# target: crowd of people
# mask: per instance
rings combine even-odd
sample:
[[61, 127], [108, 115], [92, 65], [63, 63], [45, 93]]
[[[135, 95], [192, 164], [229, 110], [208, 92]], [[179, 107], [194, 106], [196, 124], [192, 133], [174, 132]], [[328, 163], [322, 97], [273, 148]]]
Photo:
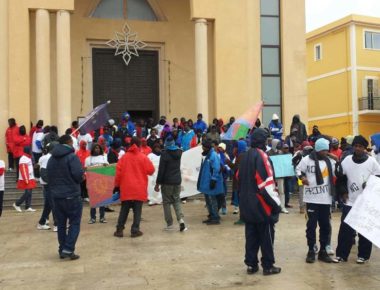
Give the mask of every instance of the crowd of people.
[[[111, 119], [102, 127], [92, 132], [85, 132], [76, 121], [59, 137], [57, 126], [48, 126], [40, 119], [27, 135], [25, 126], [18, 126], [14, 118], [8, 119], [9, 126], [5, 133], [8, 156], [8, 171], [16, 170], [18, 188], [24, 193], [13, 205], [16, 211], [22, 212], [22, 203], [25, 211], [35, 212], [32, 206], [32, 192], [38, 181], [42, 185], [45, 199], [43, 211], [37, 225], [38, 230], [50, 230], [49, 215], [53, 217], [53, 230], [58, 232], [60, 258], [79, 259], [74, 247], [79, 234], [83, 203], [88, 200], [85, 172], [88, 167], [116, 164], [114, 195], [121, 199], [121, 207], [114, 237], [123, 237], [129, 211], [133, 210], [133, 221], [130, 232], [131, 237], [141, 237], [140, 223], [143, 205], [147, 198], [148, 176], [153, 174], [155, 169], [151, 161], [152, 156], [160, 157], [157, 179], [154, 190], [162, 194], [165, 230], [175, 230], [170, 207], [174, 209], [180, 232], [187, 231], [180, 196], [182, 179], [180, 169], [182, 152], [202, 145], [202, 160], [196, 189], [205, 196], [208, 217], [202, 222], [209, 226], [221, 224], [220, 215], [227, 215], [227, 181], [232, 179], [232, 196], [233, 214], [240, 214], [236, 224], [245, 224], [246, 246], [245, 262], [249, 275], [258, 271], [258, 249], [262, 251], [261, 263], [264, 275], [278, 274], [282, 269], [274, 265], [274, 228], [280, 213], [289, 214], [291, 193], [298, 193], [299, 211], [307, 214], [306, 235], [308, 249], [306, 257], [306, 263], [315, 263], [317, 252], [319, 260], [327, 263], [347, 261], [355, 236], [355, 231], [343, 221], [355, 202], [357, 196], [361, 194], [370, 175], [380, 175], [379, 155], [380, 145], [375, 137], [371, 141], [371, 147], [364, 136], [347, 136], [340, 139], [322, 134], [316, 125], [309, 136], [299, 116], [294, 116], [287, 137], [277, 114], [273, 114], [271, 122], [265, 128], [259, 118], [245, 138], [238, 140], [225, 140], [226, 133], [236, 120], [232, 116], [227, 123], [215, 118], [210, 125], [203, 121], [203, 114], [198, 114], [196, 121], [174, 118], [171, 122], [163, 115], [155, 125], [153, 119], [133, 121], [129, 114], [125, 112], [118, 123]], [[291, 153], [294, 175], [277, 178], [273, 168], [271, 156]], [[342, 211], [342, 221], [339, 231], [335, 258], [331, 243], [331, 213], [334, 209]], [[362, 264], [369, 260], [372, 246], [370, 241], [359, 234], [359, 249], [357, 263]], [[4, 190], [5, 162], [0, 159], [0, 217]], [[105, 224], [107, 207], [100, 207], [98, 221]], [[90, 209], [89, 225], [97, 222], [97, 208]], [[320, 225], [319, 245], [317, 245], [316, 229]]]

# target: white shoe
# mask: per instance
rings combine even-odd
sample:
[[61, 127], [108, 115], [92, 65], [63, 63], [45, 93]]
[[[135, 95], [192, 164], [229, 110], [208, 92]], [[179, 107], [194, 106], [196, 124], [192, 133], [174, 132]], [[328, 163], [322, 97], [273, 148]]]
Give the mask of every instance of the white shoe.
[[327, 245], [325, 248], [326, 251], [328, 255], [334, 255], [335, 253], [333, 249], [332, 250], [331, 245]]
[[84, 198], [83, 200], [87, 202], [89, 202], [89, 198]]
[[58, 230], [57, 226], [54, 226], [53, 228], [53, 232], [57, 232]]
[[175, 230], [174, 226], [172, 225], [166, 227], [165, 226], [164, 231], [171, 231]]
[[281, 213], [283, 213], [288, 214], [289, 212], [285, 207], [281, 209]]
[[38, 230], [50, 230], [51, 229], [49, 225], [45, 224], [46, 225], [42, 225], [38, 224], [37, 227]]
[[239, 212], [239, 207], [236, 207], [235, 205], [234, 209], [233, 214], [238, 214]]
[[24, 211], [28, 212], [36, 212], [36, 210], [30, 207]]
[[182, 200], [182, 203], [185, 204], [188, 202], [186, 200]]
[[22, 210], [20, 206], [17, 206], [14, 202], [13, 205], [14, 209], [18, 212], [22, 212]]
[[45, 224], [48, 225], [49, 225], [49, 220], [46, 219]]

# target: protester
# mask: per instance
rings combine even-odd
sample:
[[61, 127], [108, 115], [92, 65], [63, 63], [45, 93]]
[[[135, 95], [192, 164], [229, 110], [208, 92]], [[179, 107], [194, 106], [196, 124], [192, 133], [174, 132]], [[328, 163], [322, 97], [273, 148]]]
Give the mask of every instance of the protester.
[[327, 157], [329, 150], [329, 141], [323, 138], [319, 138], [315, 144], [315, 150], [309, 155], [303, 158], [296, 169], [297, 175], [301, 180], [304, 187], [303, 201], [306, 203], [306, 208], [308, 217], [306, 233], [307, 243], [309, 248], [306, 259], [307, 263], [315, 263], [315, 252], [314, 247], [316, 243], [316, 228], [318, 223], [320, 230], [320, 250], [318, 254], [318, 260], [328, 263], [333, 261], [327, 253], [326, 248], [329, 244], [329, 236], [331, 231], [330, 214], [330, 209], [332, 201], [332, 195], [334, 195], [334, 175], [335, 161]]
[[318, 139], [322, 137], [322, 135], [317, 125], [314, 125], [312, 129], [312, 133], [308, 138], [309, 143], [313, 146]]
[[32, 127], [29, 133], [29, 137], [32, 139], [35, 132], [38, 131], [42, 131], [43, 126], [44, 124], [43, 120], [38, 120], [35, 126]]
[[84, 171], [78, 157], [74, 154], [74, 150], [72, 146], [72, 138], [68, 135], [64, 135], [59, 138], [59, 143], [54, 148], [51, 153], [52, 155], [49, 160], [47, 166], [47, 175], [50, 191], [54, 201], [54, 209], [58, 226], [58, 237], [59, 247], [58, 251], [61, 259], [68, 258], [71, 260], [79, 259], [79, 255], [75, 254], [75, 247], [80, 231], [80, 226], [83, 207], [81, 197], [80, 184], [84, 177]]
[[91, 150], [93, 141], [93, 137], [83, 129], [79, 129], [79, 134], [77, 139], [79, 144], [83, 139], [85, 141], [87, 145], [86, 149], [89, 150]]
[[[104, 166], [109, 164], [107, 158], [107, 157], [104, 153], [103, 149], [99, 144], [95, 143], [92, 148], [90, 156], [87, 157], [85, 161], [85, 168], [87, 171], [88, 167], [98, 166]], [[101, 223], [107, 223], [106, 219], [105, 218], [105, 208], [106, 207], [103, 206], [99, 207], [99, 216], [100, 214], [99, 221]], [[96, 223], [96, 208], [91, 207], [90, 214], [90, 219], [88, 223], [88, 224], [92, 224]]]
[[208, 218], [202, 222], [208, 225], [215, 225], [220, 224], [220, 217], [218, 212], [218, 208], [217, 195], [224, 194], [223, 179], [220, 168], [220, 163], [218, 155], [212, 147], [212, 144], [210, 140], [205, 140], [202, 144], [203, 153], [201, 154], [204, 158], [202, 161], [197, 183], [197, 190], [204, 194], [208, 211]]
[[192, 124], [189, 124], [190, 128], [193, 128], [196, 132], [198, 129], [202, 131], [202, 133], [207, 133], [207, 125], [203, 120], [203, 116], [200, 112], [197, 116], [197, 120], [193, 125], [192, 127]]
[[151, 148], [153, 149], [153, 146], [158, 142], [159, 138], [157, 136], [157, 129], [153, 129], [155, 128], [151, 129], [150, 134], [150, 135], [147, 140], [147, 145]]
[[[353, 244], [353, 239], [355, 232], [344, 220], [352, 208], [357, 198], [362, 194], [368, 180], [371, 175], [380, 176], [380, 166], [373, 157], [369, 156], [365, 151], [369, 144], [363, 136], [359, 135], [354, 137], [352, 144], [354, 150], [353, 155], [348, 156], [342, 161], [340, 170], [338, 167], [338, 185], [343, 183], [343, 187], [338, 187], [343, 203], [341, 221], [338, 237], [338, 245], [336, 249], [336, 257], [333, 262], [340, 262], [347, 261]], [[372, 248], [372, 243], [366, 238], [359, 233], [359, 239], [358, 254], [356, 262], [359, 264], [363, 264], [370, 259]]]
[[0, 159], [0, 217], [2, 216], [3, 204], [4, 190], [5, 180], [4, 182], [5, 170], [5, 163], [4, 161]]
[[[294, 115], [290, 129], [290, 132], [294, 134], [297, 140], [300, 142], [307, 140], [307, 138], [308, 138], [305, 124], [301, 122], [300, 117], [297, 113], [296, 115]], [[292, 147], [291, 145], [290, 147]]]
[[164, 215], [166, 223], [166, 227], [165, 230], [174, 230], [171, 208], [171, 204], [173, 206], [179, 226], [181, 232], [187, 230], [184, 220], [184, 216], [182, 210], [180, 196], [182, 179], [180, 170], [181, 162], [182, 150], [176, 146], [173, 138], [170, 135], [165, 142], [165, 149], [162, 153], [160, 158], [158, 171], [155, 188], [155, 192], [159, 192], [161, 187]]
[[8, 123], [9, 127], [7, 129], [5, 135], [6, 147], [8, 155], [8, 171], [13, 171], [14, 169], [15, 158], [13, 153], [15, 145], [15, 140], [14, 140], [19, 131], [19, 127], [17, 126], [16, 121], [14, 118], [10, 118], [9, 120], [8, 118]]
[[53, 231], [57, 233], [57, 222], [54, 210], [53, 211], [54, 206], [52, 197], [49, 188], [47, 174], [47, 164], [51, 156], [51, 151], [55, 148], [53, 147], [59, 143], [54, 141], [48, 144], [47, 148], [43, 149], [44, 154], [39, 160], [40, 179], [40, 183], [43, 187], [43, 191], [44, 203], [43, 209], [40, 220], [37, 225], [37, 230], [48, 230], [52, 228], [49, 225], [49, 214], [52, 213], [54, 222], [53, 225], [54, 226]]
[[185, 126], [183, 131], [181, 131], [178, 137], [177, 142], [180, 146], [183, 151], [186, 151], [196, 146], [197, 145], [196, 136], [194, 132], [190, 127], [188, 122], [185, 122], [184, 126]]
[[32, 141], [31, 146], [32, 144], [32, 150], [34, 163], [38, 163], [39, 162], [39, 158], [42, 156], [42, 152], [43, 146], [42, 141], [44, 137], [44, 133], [42, 128], [37, 126], [32, 136], [31, 135]]
[[155, 170], [151, 161], [140, 151], [141, 142], [137, 137], [133, 137], [131, 141], [131, 145], [127, 152], [119, 161], [116, 168], [115, 183], [114, 193], [119, 192], [121, 203], [122, 203], [114, 236], [119, 237], [123, 237], [123, 232], [128, 216], [130, 209], [133, 209], [134, 216], [131, 228], [131, 237], [134, 238], [144, 235], [140, 229], [140, 225], [143, 202], [147, 200], [147, 195], [148, 175], [152, 175]]
[[282, 140], [283, 128], [282, 124], [281, 123], [277, 114], [273, 114], [271, 122], [270, 122], [268, 127], [270, 132], [270, 135], [272, 135], [274, 139]]
[[43, 148], [47, 146], [47, 144], [48, 144], [54, 141], [58, 141], [59, 138], [58, 133], [58, 128], [55, 126], [50, 126], [49, 128], [48, 126], [49, 132], [45, 132], [44, 130], [45, 135], [42, 141]]
[[218, 153], [220, 160], [221, 170], [223, 178], [223, 183], [224, 191], [222, 195], [218, 195], [219, 199], [218, 200], [218, 209], [221, 209], [222, 214], [225, 215], [227, 214], [227, 205], [226, 201], [227, 195], [227, 180], [230, 174], [231, 170], [229, 166], [227, 164], [227, 158], [229, 161], [229, 157], [226, 153], [226, 144], [224, 143], [218, 143], [216, 152]]
[[32, 191], [36, 186], [36, 179], [35, 181], [33, 166], [31, 153], [31, 149], [28, 145], [23, 148], [23, 154], [19, 160], [19, 171], [17, 185], [18, 189], [24, 190], [24, 194], [13, 204], [13, 206], [17, 212], [22, 212], [20, 205], [25, 202], [25, 211], [30, 212], [35, 212], [36, 210], [31, 207], [32, 195]]
[[141, 152], [146, 155], [149, 155], [152, 151], [152, 149], [147, 145], [147, 141], [146, 138], [142, 138], [140, 139], [141, 141]]
[[341, 159], [342, 151], [339, 147], [339, 142], [337, 138], [332, 138], [331, 145], [330, 153], [337, 157], [338, 161], [339, 160]]
[[241, 219], [245, 222], [245, 236], [246, 240], [245, 251], [245, 262], [248, 274], [253, 274], [259, 271], [257, 254], [260, 248], [262, 253], [261, 264], [264, 275], [269, 275], [281, 273], [281, 268], [274, 266], [275, 261], [273, 248], [274, 242], [274, 225], [278, 219], [278, 214], [281, 210], [279, 197], [275, 189], [273, 177], [273, 170], [268, 157], [265, 152], [267, 139], [269, 134], [264, 129], [256, 128], [251, 136], [251, 148], [247, 152], [243, 154], [240, 163], [238, 176], [239, 180], [240, 208]]
[[210, 132], [206, 134], [206, 138], [212, 141], [216, 141], [219, 144], [221, 141], [220, 134], [218, 133], [218, 129], [216, 125], [212, 125], [210, 129]]
[[[13, 157], [14, 157], [16, 164], [16, 168], [17, 172], [16, 174], [18, 180], [19, 174], [19, 168], [20, 158], [23, 156], [25, 147], [29, 147], [31, 144], [31, 138], [26, 133], [26, 129], [24, 125], [23, 125], [19, 127], [19, 132], [14, 137]], [[28, 153], [31, 154], [31, 152]]]

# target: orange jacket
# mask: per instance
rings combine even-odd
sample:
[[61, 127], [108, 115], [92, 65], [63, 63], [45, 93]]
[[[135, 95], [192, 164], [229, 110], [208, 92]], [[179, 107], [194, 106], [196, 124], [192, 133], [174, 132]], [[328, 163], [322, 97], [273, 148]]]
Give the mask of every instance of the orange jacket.
[[148, 175], [152, 175], [154, 173], [155, 169], [151, 161], [142, 153], [138, 147], [134, 143], [128, 150], [118, 162], [116, 167], [115, 186], [120, 188], [120, 200], [122, 201], [131, 200], [146, 201], [148, 196], [147, 192], [148, 180]]

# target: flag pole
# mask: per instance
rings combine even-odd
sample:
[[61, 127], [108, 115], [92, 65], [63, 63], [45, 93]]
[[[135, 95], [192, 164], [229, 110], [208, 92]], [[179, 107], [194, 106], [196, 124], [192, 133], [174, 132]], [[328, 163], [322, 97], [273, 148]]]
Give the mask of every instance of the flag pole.
[[[89, 121], [87, 121], [85, 122], [84, 122], [75, 130], [69, 135], [74, 136], [75, 133], [80, 130], [81, 127]], [[92, 112], [88, 119], [89, 120], [90, 120], [93, 115], [97, 113], [96, 112]], [[106, 103], [108, 106], [111, 102], [111, 100], [108, 100]], [[87, 119], [87, 116], [86, 117]]]

